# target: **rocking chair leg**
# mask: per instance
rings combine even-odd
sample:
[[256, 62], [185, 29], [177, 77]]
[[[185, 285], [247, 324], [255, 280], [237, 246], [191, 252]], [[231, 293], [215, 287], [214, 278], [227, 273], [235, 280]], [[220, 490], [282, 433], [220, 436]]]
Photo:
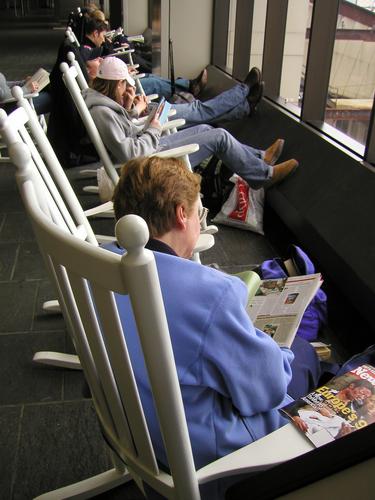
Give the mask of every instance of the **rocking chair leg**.
[[107, 491], [132, 480], [131, 476], [127, 471], [125, 472], [119, 471], [115, 469], [110, 470], [87, 479], [50, 492], [45, 493], [35, 498], [35, 500], [50, 500], [77, 499], [81, 500], [86, 499]]
[[44, 302], [42, 308], [45, 312], [53, 314], [61, 313], [61, 309], [58, 300], [51, 300]]
[[41, 351], [34, 354], [33, 361], [37, 363], [58, 367], [78, 370], [82, 369], [78, 356], [70, 354], [55, 352]]

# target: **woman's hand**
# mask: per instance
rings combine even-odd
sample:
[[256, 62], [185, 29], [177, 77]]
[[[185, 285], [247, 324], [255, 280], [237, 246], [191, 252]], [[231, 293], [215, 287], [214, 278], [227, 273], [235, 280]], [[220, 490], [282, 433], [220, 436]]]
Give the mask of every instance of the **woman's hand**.
[[128, 70], [130, 75], [133, 76], [137, 74], [138, 74], [138, 73], [137, 69], [130, 65], [128, 65]]
[[303, 421], [301, 417], [297, 416], [292, 417], [292, 418], [295, 424], [301, 431], [306, 432], [307, 432], [308, 428], [308, 425]]
[[26, 85], [28, 89], [31, 93], [36, 92], [39, 88], [39, 86], [37, 82], [33, 81], [31, 81], [32, 76], [27, 76], [25, 80], [26, 84]]
[[134, 101], [134, 105], [138, 113], [138, 116], [142, 116], [144, 113], [148, 108], [148, 104], [146, 96], [142, 95], [138, 95], [140, 96], [135, 96]]
[[126, 110], [129, 111], [131, 110], [135, 97], [135, 88], [127, 84], [125, 92], [123, 95], [123, 105]]
[[161, 130], [162, 128], [162, 126], [159, 120], [159, 119], [162, 109], [160, 111], [156, 113], [149, 126], [153, 128], [155, 128]]

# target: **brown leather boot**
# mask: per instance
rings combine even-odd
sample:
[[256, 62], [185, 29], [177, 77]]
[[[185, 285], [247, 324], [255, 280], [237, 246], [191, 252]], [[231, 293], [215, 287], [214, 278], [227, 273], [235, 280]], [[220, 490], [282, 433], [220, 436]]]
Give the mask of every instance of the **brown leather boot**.
[[264, 160], [267, 164], [271, 165], [275, 165], [276, 162], [282, 153], [285, 142], [283, 139], [277, 139], [265, 152]]
[[265, 187], [269, 187], [281, 182], [283, 180], [289, 175], [298, 167], [299, 163], [296, 159], [291, 159], [284, 162], [274, 166], [272, 177]]

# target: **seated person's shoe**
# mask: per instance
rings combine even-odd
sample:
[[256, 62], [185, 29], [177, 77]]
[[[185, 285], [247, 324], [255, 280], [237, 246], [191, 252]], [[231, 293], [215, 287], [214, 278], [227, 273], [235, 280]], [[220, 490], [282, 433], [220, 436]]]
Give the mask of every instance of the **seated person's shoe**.
[[256, 84], [260, 83], [262, 79], [262, 75], [260, 69], [256, 67], [252, 67], [245, 79], [243, 83], [245, 83], [249, 88], [249, 90]]
[[263, 95], [264, 89], [264, 82], [262, 81], [259, 83], [257, 83], [252, 86], [247, 97], [248, 103], [249, 101], [250, 110], [250, 114], [252, 114], [256, 109], [257, 104], [259, 103]]
[[201, 71], [201, 72], [195, 79], [191, 80], [190, 81], [189, 87], [189, 91], [194, 97], [198, 97], [201, 92], [205, 87], [207, 84], [208, 78], [207, 69], [205, 69]]
[[278, 139], [265, 151], [264, 160], [267, 164], [274, 166], [281, 154], [282, 153], [285, 141], [282, 139]]
[[270, 187], [281, 182], [297, 168], [299, 164], [297, 160], [293, 159], [290, 159], [273, 167], [273, 173], [272, 178], [268, 181], [264, 187]]

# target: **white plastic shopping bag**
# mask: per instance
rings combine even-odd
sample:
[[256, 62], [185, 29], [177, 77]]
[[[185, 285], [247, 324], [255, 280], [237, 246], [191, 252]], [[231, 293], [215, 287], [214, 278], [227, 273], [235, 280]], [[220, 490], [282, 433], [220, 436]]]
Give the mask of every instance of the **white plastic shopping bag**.
[[264, 234], [263, 227], [264, 189], [256, 190], [252, 190], [246, 182], [242, 178], [235, 174], [230, 179], [234, 186], [227, 200], [223, 205], [221, 209], [212, 222], [222, 224], [233, 226], [243, 229], [250, 230], [257, 233]]

